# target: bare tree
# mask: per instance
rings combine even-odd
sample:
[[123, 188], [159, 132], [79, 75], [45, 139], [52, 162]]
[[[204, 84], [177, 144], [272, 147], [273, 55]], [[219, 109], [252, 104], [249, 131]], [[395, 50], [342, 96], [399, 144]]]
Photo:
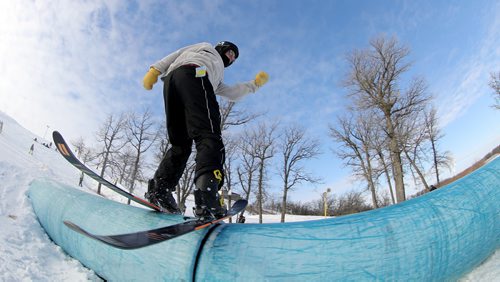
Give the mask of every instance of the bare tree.
[[373, 168], [374, 155], [371, 142], [373, 134], [374, 136], [373, 129], [377, 127], [372, 126], [366, 117], [358, 116], [355, 121], [351, 118], [339, 118], [340, 129], [330, 127], [331, 135], [336, 142], [340, 143], [343, 149], [337, 150], [336, 153], [340, 158], [344, 160], [346, 165], [351, 167], [356, 174], [366, 180], [368, 184], [368, 188], [371, 193], [372, 202], [374, 207], [378, 209], [378, 205], [375, 181], [377, 174]]
[[[226, 152], [225, 156], [226, 156], [224, 165], [225, 177], [225, 185], [227, 193], [227, 197], [228, 201], [227, 203], [228, 207], [231, 207], [232, 201], [233, 188], [236, 184], [236, 182], [233, 178], [233, 165], [235, 165], [237, 161], [238, 153], [238, 145], [236, 139], [232, 135], [228, 135], [225, 139], [225, 148]], [[232, 222], [232, 218], [230, 218], [228, 222]]]
[[401, 139], [403, 146], [402, 151], [409, 162], [410, 168], [413, 171], [418, 175], [418, 178], [426, 190], [429, 190], [429, 186], [426, 180], [425, 171], [422, 164], [427, 155], [425, 145], [427, 138], [425, 127], [425, 121], [422, 120], [422, 113], [415, 113], [409, 116], [405, 121], [400, 123], [401, 129], [397, 130], [400, 132]]
[[81, 137], [75, 141], [74, 140], [71, 144], [75, 147], [77, 153], [77, 157], [84, 163], [90, 162], [94, 160], [96, 157], [96, 153], [95, 155], [94, 150], [86, 145], [84, 139]]
[[491, 73], [491, 79], [489, 84], [491, 88], [495, 91], [495, 103], [493, 106], [494, 108], [499, 109], [500, 109], [500, 72], [496, 72], [498, 73]]
[[[257, 118], [260, 114], [249, 114], [245, 111], [238, 111], [235, 103], [227, 100], [220, 101], [221, 125], [222, 132], [225, 136], [224, 140], [225, 146], [225, 158], [224, 169], [225, 187], [227, 188], [222, 190], [222, 194], [226, 190], [230, 196], [232, 194], [233, 186], [233, 168], [236, 161], [236, 155], [238, 148], [234, 137], [231, 136], [228, 132], [231, 127], [244, 125]], [[228, 206], [231, 207], [231, 197], [228, 197]], [[242, 211], [240, 216], [243, 216], [244, 211]], [[228, 220], [232, 223], [232, 217]], [[222, 195], [223, 199], [224, 195]]]
[[387, 158], [388, 139], [382, 131], [379, 125], [377, 125], [378, 129], [374, 130], [374, 135], [371, 143], [375, 152], [377, 157], [377, 161], [379, 164], [379, 168], [382, 172], [385, 175], [391, 199], [391, 203], [394, 204], [396, 203], [391, 179], [390, 166], [390, 159]]
[[432, 154], [432, 158], [433, 166], [436, 178], [437, 185], [441, 184], [440, 183], [440, 175], [439, 170], [441, 167], [445, 167], [450, 168], [452, 161], [449, 150], [442, 153], [438, 151], [438, 141], [444, 137], [438, 125], [437, 113], [435, 108], [431, 108], [431, 110], [425, 112], [425, 128], [426, 136], [430, 143]]
[[[111, 113], [106, 119], [105, 123], [101, 127], [97, 133], [96, 137], [98, 142], [102, 143], [102, 149], [97, 153], [97, 157], [100, 158], [99, 166], [101, 167], [100, 176], [103, 177], [111, 161], [112, 156], [125, 146], [126, 142], [123, 142], [124, 137], [122, 132], [125, 122], [125, 118], [123, 114], [122, 114], [117, 117]], [[101, 195], [101, 185], [99, 182], [98, 186], [97, 193]]]
[[396, 198], [399, 203], [406, 199], [405, 193], [403, 165], [401, 158], [401, 143], [397, 130], [399, 119], [415, 111], [421, 110], [422, 105], [429, 99], [424, 95], [426, 91], [426, 86], [423, 80], [417, 79], [410, 81], [406, 90], [400, 89], [400, 82], [402, 74], [409, 70], [410, 64], [403, 61], [409, 54], [409, 49], [399, 44], [395, 38], [387, 39], [383, 37], [379, 37], [370, 41], [371, 49], [360, 51], [354, 51], [348, 58], [351, 70], [344, 84], [351, 89], [351, 96], [354, 100], [357, 109], [362, 110], [371, 109], [378, 110], [384, 118], [385, 125], [384, 130], [388, 138], [389, 149], [396, 192]]
[[[248, 201], [253, 190], [255, 180], [257, 177], [258, 165], [258, 161], [256, 156], [255, 149], [252, 142], [248, 142], [250, 135], [250, 131], [246, 131], [241, 135], [239, 143], [238, 141], [239, 151], [238, 149], [239, 155], [240, 163], [236, 169], [240, 186], [244, 193], [243, 198]], [[240, 213], [242, 217], [244, 214], [244, 211]]]
[[86, 148], [85, 142], [83, 138], [84, 137], [79, 137], [78, 139], [71, 142], [71, 144], [75, 147], [75, 151], [78, 158], [80, 158], [82, 154]]
[[[96, 157], [92, 149], [87, 147], [83, 138], [79, 137], [78, 139], [70, 143], [76, 148], [77, 156], [84, 164], [91, 161], [95, 159]], [[84, 178], [84, 174], [85, 173], [81, 172], [80, 179], [80, 184], [81, 184]]]
[[281, 222], [285, 222], [285, 218], [287, 203], [287, 197], [289, 192], [298, 184], [305, 182], [314, 183], [318, 183], [319, 180], [306, 171], [302, 164], [306, 160], [316, 157], [319, 153], [319, 141], [311, 138], [307, 138], [305, 134], [305, 129], [294, 126], [289, 126], [285, 130], [279, 146], [282, 159], [280, 174], [283, 181], [283, 193], [281, 207]]
[[128, 187], [130, 186], [130, 177], [132, 174], [132, 165], [134, 161], [134, 154], [130, 147], [131, 146], [126, 146], [114, 159], [116, 160], [115, 165], [117, 172], [118, 176], [117, 181], [123, 185], [125, 181], [125, 186]]
[[256, 157], [258, 161], [259, 170], [258, 175], [258, 191], [257, 195], [259, 214], [259, 223], [262, 223], [263, 209], [264, 198], [266, 193], [264, 185], [264, 180], [266, 173], [266, 161], [274, 156], [275, 150], [274, 141], [275, 143], [275, 138], [274, 133], [276, 129], [277, 125], [271, 125], [270, 127], [263, 123], [261, 123], [255, 133], [257, 134], [255, 137]]
[[[127, 124], [127, 135], [128, 141], [133, 150], [134, 158], [131, 169], [129, 192], [133, 194], [135, 187], [135, 181], [143, 179], [142, 175], [141, 164], [143, 155], [157, 140], [159, 136], [159, 131], [154, 125], [150, 111], [147, 108], [139, 117], [134, 113], [130, 114]], [[130, 204], [130, 198], [127, 203]]]
[[350, 214], [357, 213], [371, 209], [369, 205], [364, 202], [363, 196], [361, 192], [351, 191], [337, 198], [332, 205], [334, 210], [331, 214], [335, 213], [337, 216]]
[[276, 124], [269, 126], [263, 123], [260, 123], [257, 128], [249, 131], [248, 138], [242, 139], [245, 144], [243, 148], [248, 150], [246, 153], [256, 160], [258, 169], [257, 176], [258, 177], [257, 182], [257, 203], [259, 214], [259, 223], [262, 223], [263, 205], [265, 194], [264, 180], [266, 172], [266, 161], [270, 159], [274, 156], [275, 148], [275, 133], [277, 126]]
[[430, 164], [431, 170], [433, 170], [436, 176], [437, 184], [440, 184], [439, 172], [439, 168], [450, 165], [451, 159], [448, 152], [442, 153], [438, 151], [437, 146], [439, 139], [443, 137], [438, 127], [437, 123], [436, 110], [432, 108], [429, 110], [425, 110], [421, 112], [415, 112], [401, 121], [399, 130], [402, 137], [403, 146], [403, 150], [408, 161], [412, 172], [418, 175], [417, 181], [422, 183], [426, 191], [430, 191], [430, 186], [426, 178], [426, 172], [425, 165]]
[[226, 100], [220, 101], [221, 125], [222, 133], [228, 129], [233, 126], [243, 125], [257, 118], [260, 114], [248, 114], [247, 112], [236, 110], [236, 103]]
[[164, 122], [160, 124], [158, 131], [159, 137], [158, 135], [159, 141], [160, 142], [156, 142], [154, 146], [154, 154], [153, 154], [156, 167], [163, 159], [166, 153], [170, 147], [171, 145], [169, 141], [166, 127], [165, 122]]

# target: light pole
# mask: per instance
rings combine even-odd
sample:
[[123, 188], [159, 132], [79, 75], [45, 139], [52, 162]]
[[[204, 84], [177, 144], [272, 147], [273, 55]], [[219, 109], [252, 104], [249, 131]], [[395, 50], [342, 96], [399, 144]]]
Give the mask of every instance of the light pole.
[[328, 193], [332, 191], [331, 190], [330, 188], [326, 188], [328, 189], [323, 193], [324, 209], [324, 214], [325, 218], [327, 215], [327, 211], [328, 207], [327, 203]]

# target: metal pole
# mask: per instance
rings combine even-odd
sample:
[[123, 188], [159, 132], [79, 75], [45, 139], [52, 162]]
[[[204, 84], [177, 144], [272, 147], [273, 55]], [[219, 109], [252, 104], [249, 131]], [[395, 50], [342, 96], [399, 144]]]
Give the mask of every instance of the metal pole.
[[328, 209], [327, 201], [327, 197], [328, 193], [332, 190], [330, 188], [326, 188], [328, 189], [323, 193], [324, 207], [324, 215], [326, 218], [327, 214], [327, 207]]
[[324, 209], [324, 215], [326, 218], [327, 214], [327, 192], [325, 192], [323, 193]]

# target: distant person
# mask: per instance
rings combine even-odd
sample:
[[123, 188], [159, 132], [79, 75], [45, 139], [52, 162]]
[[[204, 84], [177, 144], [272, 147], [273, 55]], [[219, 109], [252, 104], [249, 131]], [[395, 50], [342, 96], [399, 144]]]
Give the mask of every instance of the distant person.
[[81, 188], [83, 185], [84, 173], [82, 172], [79, 180], [79, 184], [78, 184]]
[[175, 189], [184, 170], [191, 151], [193, 140], [196, 146], [195, 192], [195, 207], [194, 212], [197, 217], [209, 217], [222, 218], [228, 211], [220, 204], [218, 192], [224, 182], [223, 166], [225, 159], [225, 151], [221, 133], [221, 119], [218, 102], [215, 95], [223, 96], [234, 102], [247, 94], [255, 92], [269, 80], [266, 72], [259, 72], [254, 80], [230, 86], [223, 83], [224, 69], [230, 66], [239, 57], [239, 50], [236, 45], [228, 41], [223, 41], [214, 46], [208, 43], [199, 43], [179, 49], [153, 64], [143, 79], [144, 88], [150, 91], [160, 75], [164, 85], [163, 91], [167, 124], [168, 137], [172, 145], [165, 155], [148, 186], [148, 191], [145, 196], [150, 202], [174, 213], [180, 212], [172, 193]]
[[33, 143], [30, 148], [29, 153], [31, 155], [33, 155], [34, 149], [34, 143]]
[[245, 215], [244, 217], [241, 213], [238, 218], [237, 223], [245, 223], [246, 220]]
[[3, 127], [3, 121], [0, 121], [0, 135], [2, 133]]

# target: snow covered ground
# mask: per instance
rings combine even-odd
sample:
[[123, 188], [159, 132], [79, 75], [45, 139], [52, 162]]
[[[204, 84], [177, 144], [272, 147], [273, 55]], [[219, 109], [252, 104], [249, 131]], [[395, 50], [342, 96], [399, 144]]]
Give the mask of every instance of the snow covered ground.
[[[0, 281], [98, 281], [102, 280], [92, 271], [86, 268], [77, 261], [65, 254], [63, 250], [51, 241], [39, 224], [26, 194], [29, 185], [32, 180], [39, 178], [50, 178], [74, 186], [78, 190], [79, 171], [66, 162], [55, 150], [54, 146], [47, 148], [42, 143], [50, 144], [51, 140], [43, 140], [22, 127], [13, 120], [0, 111], [0, 119], [3, 123], [3, 129], [0, 136]], [[486, 262], [464, 277], [461, 281], [500, 281], [500, 251], [497, 250]], [[287, 222], [322, 219], [320, 217], [314, 217], [287, 215]], [[82, 189], [91, 193], [97, 188], [94, 181], [86, 177]], [[121, 202], [126, 202], [123, 198], [103, 187], [105, 196]], [[264, 215], [264, 223], [280, 222], [280, 215]], [[246, 223], [252, 223], [258, 222], [258, 215], [246, 215]], [[34, 144], [33, 156], [29, 154], [30, 147]], [[144, 191], [139, 190], [136, 194], [141, 195]], [[39, 142], [34, 141], [35, 136]]]

